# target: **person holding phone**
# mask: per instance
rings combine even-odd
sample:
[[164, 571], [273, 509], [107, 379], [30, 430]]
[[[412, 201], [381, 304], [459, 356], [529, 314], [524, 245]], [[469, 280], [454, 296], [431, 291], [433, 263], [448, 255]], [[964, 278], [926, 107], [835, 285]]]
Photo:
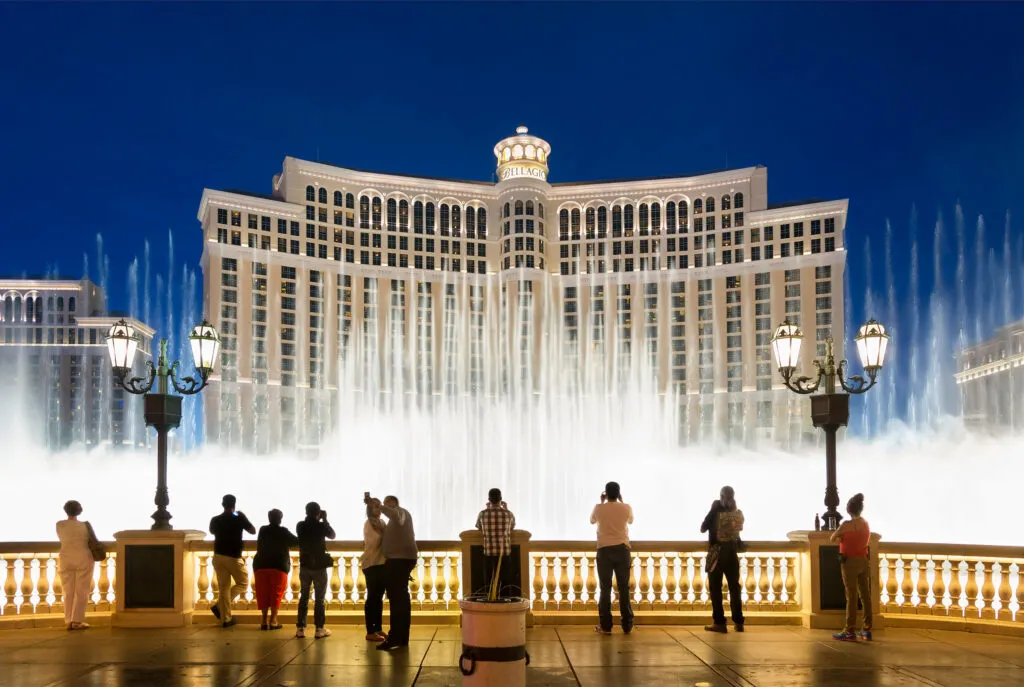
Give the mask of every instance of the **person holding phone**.
[[242, 543], [243, 531], [255, 535], [257, 529], [242, 512], [236, 510], [236, 496], [227, 493], [222, 500], [223, 512], [210, 520], [210, 533], [214, 535], [214, 553], [213, 564], [218, 583], [219, 595], [211, 610], [214, 616], [219, 619], [225, 628], [233, 626], [236, 622], [232, 615], [231, 605], [235, 598], [245, 593], [248, 586], [248, 572], [242, 556]]
[[381, 518], [381, 505], [370, 500], [368, 491], [364, 495], [366, 515], [363, 531], [364, 550], [360, 559], [360, 565], [366, 581], [366, 595], [364, 607], [364, 617], [366, 629], [366, 641], [382, 643], [387, 639], [382, 626], [383, 600], [386, 589], [386, 561], [382, 547], [385, 524]]
[[617, 585], [622, 629], [628, 635], [633, 629], [634, 614], [631, 607], [629, 583], [632, 566], [629, 533], [629, 525], [633, 523], [633, 512], [630, 505], [623, 503], [620, 486], [617, 482], [608, 482], [600, 498], [600, 503], [594, 507], [590, 519], [591, 524], [597, 524], [597, 550], [596, 561], [600, 592], [598, 607], [600, 624], [594, 628], [599, 634], [610, 635], [612, 630], [611, 593], [613, 574]]
[[387, 639], [376, 646], [378, 650], [390, 652], [408, 647], [411, 621], [411, 599], [409, 591], [410, 577], [417, 564], [419, 556], [412, 517], [408, 511], [400, 506], [398, 498], [392, 495], [386, 496], [382, 502], [364, 493], [364, 502], [378, 507], [388, 519], [382, 539], [382, 552], [385, 558], [386, 593], [390, 603], [390, 626]]
[[304, 638], [307, 621], [310, 589], [312, 585], [315, 599], [314, 607], [315, 639], [329, 637], [331, 633], [325, 626], [326, 619], [325, 598], [328, 579], [328, 570], [333, 567], [333, 560], [326, 550], [326, 539], [335, 539], [335, 532], [327, 519], [327, 513], [321, 509], [318, 503], [312, 501], [306, 505], [306, 519], [297, 524], [296, 532], [299, 540], [300, 562], [299, 576], [300, 584], [300, 597], [297, 611], [296, 638]]

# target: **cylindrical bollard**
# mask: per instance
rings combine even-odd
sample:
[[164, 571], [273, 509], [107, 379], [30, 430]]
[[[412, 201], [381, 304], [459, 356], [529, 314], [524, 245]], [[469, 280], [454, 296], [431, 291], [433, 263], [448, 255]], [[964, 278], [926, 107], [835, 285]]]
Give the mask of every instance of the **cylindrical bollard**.
[[526, 683], [526, 667], [529, 663], [529, 656], [526, 650], [526, 614], [530, 606], [529, 601], [517, 598], [493, 601], [469, 600], [459, 601], [462, 612], [462, 637], [463, 649], [459, 664], [463, 677], [463, 687], [523, 687]]

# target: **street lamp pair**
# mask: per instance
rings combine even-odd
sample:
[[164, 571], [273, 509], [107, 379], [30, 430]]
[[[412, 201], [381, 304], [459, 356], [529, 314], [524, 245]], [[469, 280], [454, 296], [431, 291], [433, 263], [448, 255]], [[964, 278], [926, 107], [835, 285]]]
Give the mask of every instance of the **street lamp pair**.
[[[220, 347], [220, 339], [215, 329], [205, 320], [193, 328], [189, 338], [197, 376], [178, 377], [180, 362], [176, 360], [168, 366], [166, 338], [160, 340], [158, 361], [155, 366], [151, 359], [146, 362], [149, 372], [142, 377], [132, 376], [133, 363], [141, 339], [126, 320], [122, 319], [110, 327], [106, 338], [109, 356], [115, 377], [122, 388], [133, 394], [144, 394], [144, 417], [146, 425], [156, 428], [158, 439], [158, 481], [155, 499], [157, 510], [153, 514], [153, 530], [171, 530], [167, 481], [167, 437], [169, 430], [179, 426], [181, 418], [182, 396], [169, 394], [168, 383], [181, 395], [197, 394], [205, 387], [214, 367]], [[157, 381], [157, 393], [149, 393]]]
[[[826, 530], [836, 530], [842, 517], [837, 508], [840, 502], [836, 482], [836, 436], [839, 428], [847, 425], [849, 417], [849, 395], [864, 393], [875, 385], [877, 376], [883, 365], [890, 338], [883, 325], [872, 319], [861, 327], [855, 339], [858, 354], [867, 377], [847, 374], [847, 363], [845, 359], [836, 363], [832, 337], [825, 339], [825, 360], [813, 360], [815, 376], [795, 376], [804, 337], [800, 328], [787, 319], [777, 329], [771, 341], [780, 373], [787, 388], [799, 394], [811, 394], [812, 424], [825, 430], [826, 444], [826, 480], [824, 524]], [[843, 392], [837, 392], [837, 381]]]

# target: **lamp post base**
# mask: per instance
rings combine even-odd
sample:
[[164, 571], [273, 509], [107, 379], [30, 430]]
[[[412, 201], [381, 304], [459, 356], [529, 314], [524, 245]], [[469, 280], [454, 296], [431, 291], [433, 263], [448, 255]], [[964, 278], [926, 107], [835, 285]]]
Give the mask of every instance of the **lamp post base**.
[[182, 399], [180, 395], [158, 394], [146, 394], [144, 398], [144, 418], [147, 426], [156, 428], [158, 439], [157, 445], [158, 459], [158, 482], [154, 502], [158, 509], [151, 515], [154, 523], [151, 529], [155, 531], [168, 531], [173, 529], [170, 523], [172, 516], [167, 510], [169, 499], [167, 484], [167, 436], [169, 431], [180, 426]]
[[837, 508], [840, 502], [837, 486], [836, 473], [836, 441], [838, 429], [847, 425], [849, 417], [849, 393], [826, 393], [811, 396], [812, 424], [825, 430], [826, 446], [826, 484], [825, 499], [826, 511], [822, 515], [822, 525], [825, 530], [834, 531], [839, 527], [842, 517]]

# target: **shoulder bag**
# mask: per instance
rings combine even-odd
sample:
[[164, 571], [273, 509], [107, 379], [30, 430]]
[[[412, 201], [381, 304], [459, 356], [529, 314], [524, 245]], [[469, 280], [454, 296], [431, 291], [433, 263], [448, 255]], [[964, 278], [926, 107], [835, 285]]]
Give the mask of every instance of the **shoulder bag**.
[[99, 562], [105, 560], [107, 552], [105, 547], [98, 539], [90, 522], [87, 521], [86, 524], [88, 532], [88, 542], [87, 544], [94, 561]]

